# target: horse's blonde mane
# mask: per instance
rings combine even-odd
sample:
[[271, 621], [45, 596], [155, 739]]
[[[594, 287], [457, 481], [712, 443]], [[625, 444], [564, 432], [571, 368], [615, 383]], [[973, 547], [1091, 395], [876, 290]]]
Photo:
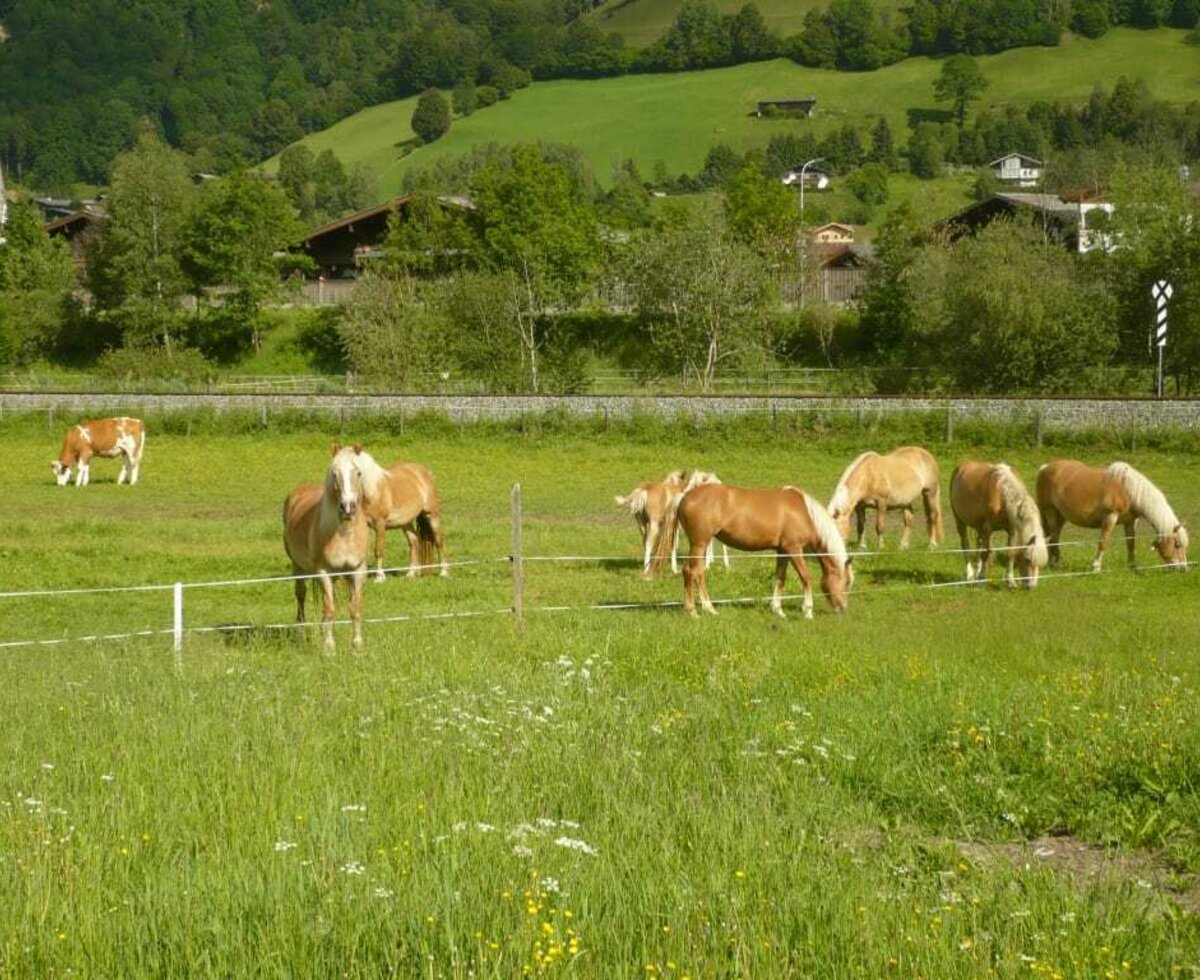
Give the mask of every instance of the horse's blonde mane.
[[684, 487], [684, 493], [702, 484], [719, 484], [723, 481], [714, 473], [696, 470], [688, 474]]
[[353, 447], [342, 447], [337, 454], [347, 453], [351, 454], [352, 463], [362, 477], [364, 498], [368, 501], [374, 501], [379, 495], [381, 482], [386, 480], [388, 476], [387, 471], [383, 469], [369, 452], [360, 449], [356, 452]]
[[852, 474], [867, 457], [879, 455], [871, 450], [859, 454], [844, 470], [836, 485], [828, 507], [828, 511], [849, 511], [849, 494], [847, 483]]
[[823, 505], [809, 494], [794, 487], [789, 487], [800, 492], [804, 500], [810, 520], [817, 532], [823, 552], [831, 556], [840, 568], [845, 568], [848, 559], [845, 542], [833, 519]]
[[1013, 538], [1021, 547], [1025, 547], [1030, 538], [1034, 538], [1030, 558], [1039, 567], [1047, 564], [1049, 557], [1039, 509], [1035, 500], [1029, 493], [1023, 482], [1008, 464], [1000, 463], [993, 468], [998, 477], [1002, 498]]
[[1131, 498], [1132, 508], [1136, 514], [1150, 523], [1159, 537], [1168, 537], [1174, 535], [1178, 526], [1180, 543], [1186, 550], [1188, 543], [1187, 531], [1180, 523], [1164, 494], [1146, 477], [1127, 463], [1118, 461], [1111, 464], [1107, 469], [1108, 474], [1121, 481]]

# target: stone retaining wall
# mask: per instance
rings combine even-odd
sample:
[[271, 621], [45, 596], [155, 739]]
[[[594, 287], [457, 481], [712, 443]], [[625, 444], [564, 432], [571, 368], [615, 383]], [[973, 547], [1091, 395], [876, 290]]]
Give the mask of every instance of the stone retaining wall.
[[1200, 399], [1186, 400], [1055, 398], [1010, 399], [742, 396], [710, 397], [688, 396], [455, 396], [419, 395], [172, 394], [0, 393], [0, 414], [50, 411], [66, 420], [89, 414], [153, 414], [199, 410], [265, 412], [284, 410], [339, 413], [344, 416], [375, 413], [404, 414], [435, 412], [456, 421], [473, 421], [558, 411], [576, 415], [622, 419], [638, 414], [693, 417], [823, 412], [873, 415], [911, 412], [947, 414], [949, 421], [973, 419], [1001, 422], [1026, 421], [1057, 429], [1200, 429]]

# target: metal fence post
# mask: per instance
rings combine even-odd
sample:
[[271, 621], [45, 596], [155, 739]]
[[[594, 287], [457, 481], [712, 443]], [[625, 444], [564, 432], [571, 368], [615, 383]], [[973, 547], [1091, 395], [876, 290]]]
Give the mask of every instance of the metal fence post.
[[1044, 426], [1043, 413], [1039, 408], [1035, 414], [1035, 444], [1036, 448], [1041, 449], [1043, 445]]
[[510, 557], [513, 577], [513, 611], [518, 629], [523, 629], [524, 595], [523, 561], [522, 552], [522, 523], [521, 486], [519, 482], [512, 485], [512, 552]]
[[173, 646], [176, 669], [182, 669], [183, 626], [184, 606], [184, 583], [176, 581], [173, 588]]
[[953, 419], [953, 405], [947, 407], [945, 435], [945, 442], [950, 445], [953, 441], [954, 430]]

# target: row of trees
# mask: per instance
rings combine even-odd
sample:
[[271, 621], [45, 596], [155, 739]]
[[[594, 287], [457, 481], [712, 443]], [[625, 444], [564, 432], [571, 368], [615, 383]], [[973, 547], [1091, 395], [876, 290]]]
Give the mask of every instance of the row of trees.
[[275, 0], [246, 11], [238, 0], [101, 0], [81, 5], [61, 0], [27, 0], [4, 10], [4, 56], [0, 61], [0, 160], [23, 182], [45, 188], [108, 180], [110, 160], [133, 143], [143, 120], [150, 118], [168, 143], [191, 154], [198, 170], [221, 172], [261, 159], [367, 105], [436, 88], [448, 91], [462, 86], [464, 105], [489, 104], [537, 78], [596, 77], [635, 71], [673, 71], [712, 67], [787, 55], [805, 64], [859, 70], [873, 68], [912, 54], [977, 53], [1026, 44], [1056, 43], [1067, 27], [1095, 36], [1114, 24], [1194, 26], [1200, 0], [978, 0], [916, 0], [903, 16], [874, 7], [872, 0], [835, 0], [808, 15], [803, 31], [786, 38], [769, 28], [753, 2], [726, 16], [709, 0], [686, 0], [662, 39], [638, 52], [586, 15], [591, 0], [481, 0], [446, 6], [417, 4], [416, 0], [373, 0], [368, 4], [313, 0]]
[[[169, 358], [182, 348], [197, 348], [210, 358], [233, 360], [259, 343], [264, 306], [278, 295], [284, 269], [276, 253], [299, 235], [296, 213], [282, 189], [242, 170], [198, 188], [191, 180], [183, 155], [167, 146], [154, 132], [144, 132], [134, 148], [116, 158], [107, 204], [108, 215], [86, 246], [85, 283], [91, 302], [86, 306], [76, 299], [76, 269], [69, 249], [44, 235], [38, 210], [28, 203], [15, 203], [7, 231], [8, 243], [0, 249], [0, 362], [16, 366], [50, 356], [89, 360], [108, 347], [137, 347]], [[186, 311], [185, 297], [191, 297], [192, 313]]]

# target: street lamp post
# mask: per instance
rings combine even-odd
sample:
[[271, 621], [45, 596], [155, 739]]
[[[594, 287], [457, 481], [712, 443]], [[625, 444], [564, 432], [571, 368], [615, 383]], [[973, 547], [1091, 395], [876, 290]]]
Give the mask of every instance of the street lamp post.
[[804, 226], [804, 198], [806, 173], [809, 167], [817, 163], [822, 162], [824, 158], [812, 158], [803, 164], [800, 171], [800, 198], [799, 202], [802, 240], [801, 247], [801, 261], [800, 306], [804, 306], [806, 287], [806, 264], [808, 241]]

